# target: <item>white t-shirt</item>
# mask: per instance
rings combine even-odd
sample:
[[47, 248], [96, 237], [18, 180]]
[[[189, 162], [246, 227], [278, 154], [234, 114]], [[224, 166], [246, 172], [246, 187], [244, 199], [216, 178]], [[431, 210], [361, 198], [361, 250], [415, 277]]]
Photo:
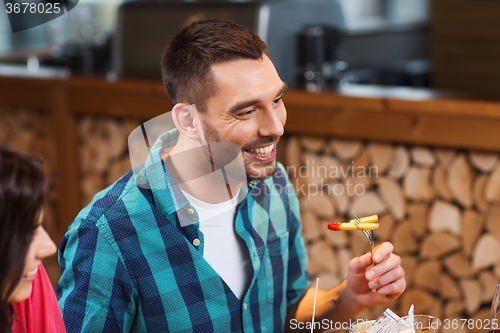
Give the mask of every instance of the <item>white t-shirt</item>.
[[239, 192], [233, 199], [217, 204], [210, 204], [197, 199], [187, 193], [182, 191], [186, 198], [197, 211], [200, 221], [200, 230], [203, 234], [204, 238], [204, 253], [203, 257], [222, 278], [240, 300], [244, 297], [250, 283], [252, 276], [253, 270], [248, 250], [242, 238], [236, 233], [234, 224]]

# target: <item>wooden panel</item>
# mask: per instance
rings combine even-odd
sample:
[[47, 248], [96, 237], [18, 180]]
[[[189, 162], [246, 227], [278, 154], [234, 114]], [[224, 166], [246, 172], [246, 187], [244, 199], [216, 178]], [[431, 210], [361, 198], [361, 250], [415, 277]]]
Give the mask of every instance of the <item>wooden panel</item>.
[[121, 117], [137, 118], [141, 119], [148, 120], [171, 110], [171, 105], [166, 93], [159, 94], [151, 92], [142, 93], [130, 92], [114, 92], [91, 90], [76, 90], [72, 89], [70, 92], [70, 107], [72, 112], [79, 114], [94, 114]]
[[[379, 140], [486, 150], [500, 150], [500, 143], [495, 140], [495, 134], [500, 132], [498, 125], [500, 118], [500, 103], [465, 99], [452, 95], [425, 89], [418, 89], [365, 86], [349, 86], [337, 92], [328, 92], [313, 94], [302, 91], [287, 91], [284, 96], [285, 104], [289, 112], [287, 130], [299, 133]], [[67, 80], [56, 79], [50, 80], [19, 78], [0, 78], [0, 106], [11, 106], [45, 109], [54, 109], [51, 92], [57, 91], [60, 100], [67, 104], [58, 111], [59, 125], [74, 129], [75, 124], [70, 124], [70, 118], [80, 114], [94, 114], [104, 116], [129, 117], [144, 120], [150, 119], [171, 109], [168, 99], [161, 83], [148, 81], [125, 81], [111, 82], [101, 79], [74, 78]], [[76, 137], [76, 130], [67, 131], [66, 135]]]
[[[289, 91], [284, 94], [285, 107], [289, 107], [312, 109], [325, 108], [332, 109], [343, 107], [351, 107], [380, 112], [394, 112], [408, 114], [423, 114], [453, 117], [491, 118], [500, 120], [500, 103], [496, 102], [461, 99], [455, 95], [450, 95], [424, 89], [392, 88], [384, 88], [378, 87], [369, 92], [369, 87], [353, 87], [344, 89], [339, 93], [326, 93], [313, 94], [302, 91]], [[368, 97], [363, 96], [360, 92], [363, 92]], [[376, 94], [380, 96], [371, 97]]]
[[[427, 115], [423, 114], [403, 114], [395, 112], [388, 112], [380, 113], [352, 107], [343, 107], [315, 109], [288, 107], [288, 118], [285, 130], [288, 134], [297, 133], [359, 139], [366, 139], [377, 141], [399, 142], [403, 143], [447, 147], [458, 147], [482, 150], [498, 151], [500, 144], [500, 120], [478, 119]], [[302, 117], [305, 113], [309, 117]]]
[[48, 109], [51, 104], [50, 97], [48, 93], [50, 89], [45, 89], [37, 87], [30, 87], [29, 85], [24, 87], [23, 88], [0, 83], [0, 105], [4, 107], [19, 108]]
[[69, 110], [68, 94], [64, 89], [58, 87], [53, 90], [50, 95], [52, 104], [50, 109], [52, 114], [53, 131], [52, 131], [56, 146], [57, 152], [57, 171], [59, 178], [57, 183], [58, 201], [58, 227], [60, 234], [58, 240], [62, 238], [68, 227], [73, 221], [80, 210], [80, 178], [78, 162], [78, 148], [76, 119]]
[[432, 16], [433, 62], [434, 66], [433, 75], [434, 86], [437, 88], [458, 89], [465, 91], [474, 92], [500, 97], [500, 87], [497, 83], [500, 79], [500, 67], [499, 63], [500, 55], [500, 2], [485, 0], [435, 0], [431, 2]]

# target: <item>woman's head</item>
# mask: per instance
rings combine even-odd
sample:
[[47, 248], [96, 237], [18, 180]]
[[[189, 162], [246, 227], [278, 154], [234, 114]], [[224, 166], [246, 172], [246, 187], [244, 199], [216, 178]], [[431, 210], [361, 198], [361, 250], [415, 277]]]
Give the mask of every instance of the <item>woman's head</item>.
[[0, 147], [0, 254], [2, 258], [0, 262], [0, 318], [0, 330], [5, 327], [5, 315], [8, 303], [23, 301], [30, 295], [33, 278], [41, 259], [54, 254], [56, 250], [55, 244], [51, 240], [41, 225], [43, 214], [42, 206], [47, 189], [44, 176], [39, 162], [32, 157], [26, 156]]

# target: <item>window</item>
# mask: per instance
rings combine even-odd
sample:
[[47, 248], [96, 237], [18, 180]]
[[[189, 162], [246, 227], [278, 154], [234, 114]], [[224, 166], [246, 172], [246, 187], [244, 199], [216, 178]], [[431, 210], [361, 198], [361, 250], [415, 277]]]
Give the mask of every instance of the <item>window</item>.
[[386, 26], [402, 24], [406, 25], [411, 24], [419, 24], [426, 23], [428, 18], [428, 0], [338, 0], [342, 6], [347, 28], [352, 31], [359, 30], [369, 30], [373, 29], [377, 30]]
[[91, 43], [96, 41], [105, 37], [113, 32], [116, 20], [116, 12], [122, 0], [79, 0], [78, 5], [74, 7], [71, 11], [49, 22], [30, 29], [15, 33], [12, 33], [4, 6], [4, 2], [0, 0], [0, 52], [16, 50], [49, 47], [56, 47], [68, 43]]

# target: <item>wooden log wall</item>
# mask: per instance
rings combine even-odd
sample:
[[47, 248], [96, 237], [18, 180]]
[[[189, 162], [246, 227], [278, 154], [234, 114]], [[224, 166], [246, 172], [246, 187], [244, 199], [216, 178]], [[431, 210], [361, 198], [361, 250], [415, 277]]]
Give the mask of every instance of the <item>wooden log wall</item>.
[[[429, 314], [445, 319], [488, 319], [494, 288], [500, 280], [500, 156], [498, 152], [486, 152], [364, 140], [341, 139], [332, 137], [297, 135], [288, 135], [284, 141], [286, 166], [300, 201], [304, 236], [310, 257], [308, 270], [314, 279], [319, 276], [321, 288], [330, 288], [346, 278], [349, 259], [369, 251], [369, 243], [360, 231], [333, 232], [326, 229], [329, 221], [347, 221], [355, 215], [362, 216], [379, 214], [380, 228], [374, 231], [376, 243], [391, 241], [402, 258], [402, 264], [406, 272], [407, 290], [398, 301], [389, 307], [399, 314], [405, 315], [411, 304], [415, 304], [417, 313]], [[381, 306], [368, 309], [358, 316], [364, 319], [377, 318], [387, 307]]]

